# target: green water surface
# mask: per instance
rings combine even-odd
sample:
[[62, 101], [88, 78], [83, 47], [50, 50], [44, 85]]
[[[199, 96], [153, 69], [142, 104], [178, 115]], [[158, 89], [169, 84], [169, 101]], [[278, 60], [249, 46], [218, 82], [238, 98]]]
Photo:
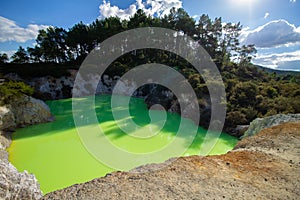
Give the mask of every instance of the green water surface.
[[[117, 169], [109, 167], [94, 157], [86, 148], [77, 132], [75, 126], [72, 112], [84, 113], [84, 110], [72, 110], [72, 98], [47, 102], [57, 121], [49, 123], [36, 125], [25, 128], [19, 129], [13, 134], [13, 140], [9, 150], [9, 159], [16, 167], [20, 171], [26, 170], [35, 175], [44, 194], [60, 189], [64, 188], [77, 183], [82, 183], [104, 175]], [[158, 130], [159, 132], [151, 137], [143, 138], [132, 137], [121, 130], [114, 119], [112, 114], [110, 94], [93, 97], [87, 97], [73, 100], [84, 103], [90, 101], [95, 97], [95, 109], [96, 115], [99, 121], [97, 125], [102, 129], [106, 138], [116, 147], [127, 152], [132, 153], [148, 154], [151, 152], [158, 151], [169, 145], [176, 138], [179, 142], [180, 148], [187, 150], [180, 155], [197, 155], [201, 154], [200, 148], [207, 133], [207, 131], [200, 127], [195, 127], [194, 123], [187, 119], [182, 118], [177, 114], [167, 113], [167, 120], [162, 129], [158, 129], [157, 124], [150, 123], [149, 112], [142, 99], [131, 98], [130, 103], [130, 109], [131, 119], [142, 128], [137, 130], [137, 134], [147, 135], [152, 131]], [[209, 151], [209, 155], [222, 154], [230, 150], [235, 146], [237, 139], [227, 134], [223, 133], [218, 137], [216, 145]], [[158, 158], [154, 158], [140, 159], [136, 162], [120, 170], [128, 170], [143, 164], [163, 162], [169, 158], [175, 156], [171, 153], [166, 153]], [[186, 141], [191, 140], [188, 129], [192, 127], [198, 130], [191, 145]], [[162, 111], [151, 111], [153, 116], [159, 121], [166, 114]], [[176, 134], [181, 122], [186, 127], [184, 134], [177, 138]], [[119, 162], [127, 162], [123, 158], [111, 155], [111, 159], [117, 160]], [[82, 119], [87, 121], [90, 119], [86, 116]], [[109, 150], [102, 152], [109, 155]], [[117, 98], [130, 98], [121, 96]]]

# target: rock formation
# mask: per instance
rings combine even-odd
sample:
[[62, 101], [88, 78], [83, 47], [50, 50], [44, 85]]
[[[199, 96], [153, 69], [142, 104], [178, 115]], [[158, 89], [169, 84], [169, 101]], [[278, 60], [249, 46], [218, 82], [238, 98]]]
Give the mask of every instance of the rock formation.
[[10, 146], [11, 142], [10, 134], [6, 133], [6, 135], [4, 132], [0, 131], [0, 160], [2, 160], [7, 161], [8, 159], [8, 151], [7, 153], [6, 148], [8, 148]]
[[23, 95], [22, 97], [16, 98], [9, 103], [11, 104], [5, 105], [0, 107], [0, 199], [29, 199], [39, 199], [42, 195], [39, 185], [34, 175], [29, 174], [25, 171], [20, 173], [8, 160], [8, 154], [6, 150], [9, 146], [11, 142], [10, 134], [3, 131], [12, 131], [19, 127], [45, 122], [53, 120], [49, 107], [43, 102], [34, 98], [27, 96]]
[[0, 199], [28, 199], [28, 200], [41, 198], [42, 194], [36, 179], [33, 174], [28, 174], [26, 171], [22, 172], [18, 172], [17, 170], [11, 163], [0, 160], [0, 194]]
[[10, 104], [2, 106], [0, 106], [0, 130], [5, 130], [12, 131], [16, 128], [19, 127], [23, 127], [29, 125], [40, 123], [52, 121], [54, 119], [51, 113], [49, 108], [43, 101], [24, 95], [22, 97], [16, 98], [10, 102]]
[[265, 129], [256, 135], [245, 139], [238, 143], [237, 147], [232, 151], [224, 155], [203, 157], [197, 156], [184, 157], [169, 160], [166, 166], [159, 164], [154, 164], [140, 167], [130, 172], [117, 172], [110, 174], [103, 178], [99, 178], [83, 184], [77, 184], [62, 190], [47, 194], [43, 199], [299, 199], [300, 193], [300, 123], [286, 123], [271, 128]]
[[28, 199], [28, 200], [41, 198], [42, 196], [39, 185], [36, 179], [33, 174], [28, 174], [26, 171], [22, 172], [18, 172], [16, 168], [8, 161], [8, 154], [5, 149], [8, 148], [10, 144], [9, 134], [5, 134], [0, 130], [0, 199], [6, 200], [19, 199]]
[[[75, 96], [82, 96], [95, 94], [104, 94], [111, 93], [115, 85], [120, 77], [116, 76], [115, 77], [111, 77], [105, 74], [102, 78], [93, 74], [89, 74], [85, 75], [86, 77], [81, 76], [81, 74], [78, 74], [76, 70], [69, 70], [70, 76], [64, 76], [57, 78], [49, 76], [43, 77], [37, 77], [30, 79], [24, 79], [17, 75], [12, 73], [5, 75], [5, 78], [11, 80], [22, 81], [31, 86], [35, 89], [35, 96], [40, 99], [45, 100], [53, 100], [67, 98], [72, 98], [72, 91], [74, 84], [76, 78], [77, 86], [76, 91], [80, 93], [75, 94]], [[122, 82], [122, 91], [129, 91], [122, 94], [126, 94], [130, 94], [132, 86], [128, 83]]]
[[258, 118], [251, 122], [249, 127], [245, 133], [244, 132], [243, 138], [248, 137], [254, 135], [264, 129], [267, 128], [286, 122], [300, 122], [300, 114], [286, 114], [288, 115], [282, 114], [272, 116], [263, 118]]
[[3, 105], [5, 106], [0, 106], [0, 131], [3, 130], [13, 130], [17, 126], [16, 123], [14, 113], [13, 114], [11, 105]]
[[[179, 102], [173, 93], [166, 88], [162, 88], [155, 84], [147, 84], [139, 88], [135, 92], [136, 84], [134, 81], [120, 80], [119, 76], [110, 77], [106, 73], [101, 77], [94, 74], [88, 74], [82, 75], [75, 70], [69, 70], [70, 76], [64, 76], [56, 78], [50, 76], [42, 77], [37, 77], [29, 80], [23, 79], [16, 74], [11, 73], [6, 75], [5, 78], [12, 80], [22, 81], [31, 86], [35, 89], [34, 97], [44, 100], [52, 100], [66, 98], [71, 98], [73, 94], [76, 97], [98, 94], [111, 94], [118, 81], [118, 89], [120, 95], [128, 95], [144, 99], [149, 109], [153, 105], [159, 104], [163, 106], [166, 111], [182, 114], [181, 116], [192, 119], [196, 118], [193, 114], [198, 102], [190, 102], [181, 113]], [[210, 115], [211, 105], [209, 96], [203, 97], [200, 106], [200, 125], [207, 128], [210, 122]], [[72, 89], [76, 78], [76, 85], [75, 90]]]

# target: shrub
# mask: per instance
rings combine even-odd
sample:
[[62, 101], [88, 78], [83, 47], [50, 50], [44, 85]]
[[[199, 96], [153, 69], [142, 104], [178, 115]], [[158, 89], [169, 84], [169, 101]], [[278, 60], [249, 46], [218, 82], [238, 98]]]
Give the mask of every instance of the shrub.
[[19, 97], [25, 94], [30, 96], [31, 95], [34, 93], [34, 89], [31, 87], [22, 82], [18, 81], [9, 81], [2, 83], [0, 86], [0, 102], [1, 104], [5, 103], [9, 103], [9, 102], [11, 99]]
[[268, 86], [266, 90], [267, 96], [270, 98], [274, 98], [278, 96], [277, 90], [274, 88], [270, 86]]
[[235, 85], [232, 90], [232, 94], [229, 100], [236, 105], [238, 106], [236, 107], [247, 107], [255, 105], [256, 101], [256, 98], [258, 90], [257, 86], [253, 83], [249, 81], [247, 82], [240, 82]]
[[238, 125], [248, 124], [247, 123], [246, 115], [244, 114], [240, 111], [233, 111], [228, 113], [227, 114], [226, 119], [226, 123], [227, 127], [236, 127]]
[[257, 118], [258, 113], [257, 109], [256, 111], [253, 107], [249, 107], [245, 108], [241, 108], [241, 112], [245, 115], [247, 122], [249, 123], [256, 118]]

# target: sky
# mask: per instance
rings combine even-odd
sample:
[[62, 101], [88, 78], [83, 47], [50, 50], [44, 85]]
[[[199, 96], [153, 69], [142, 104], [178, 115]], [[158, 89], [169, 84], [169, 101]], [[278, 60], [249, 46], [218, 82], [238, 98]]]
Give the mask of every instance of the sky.
[[0, 3], [0, 52], [11, 55], [16, 51], [19, 46], [27, 47], [35, 45], [35, 39], [39, 30], [52, 26], [62, 27], [67, 30], [77, 23], [81, 21], [87, 24], [91, 23], [98, 18], [103, 18], [116, 15], [124, 19], [130, 18], [138, 8], [142, 8], [148, 15], [161, 16], [167, 14], [170, 8], [174, 7], [179, 8], [183, 8], [197, 21], [202, 14], [208, 14], [210, 18], [221, 17], [223, 22], [241, 22], [243, 28], [240, 40], [243, 44], [255, 44], [258, 51], [256, 58], [252, 61], [256, 64], [275, 69], [300, 71], [300, 0], [130, 0], [124, 1], [112, 0], [108, 1], [98, 0], [53, 0], [49, 1], [41, 0], [2, 0]]

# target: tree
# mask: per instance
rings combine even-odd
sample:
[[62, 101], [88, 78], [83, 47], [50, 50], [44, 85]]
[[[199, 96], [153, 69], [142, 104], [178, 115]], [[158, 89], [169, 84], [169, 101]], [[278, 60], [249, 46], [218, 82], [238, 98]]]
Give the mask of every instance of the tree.
[[180, 31], [184, 32], [183, 33], [188, 35], [192, 37], [195, 33], [196, 32], [195, 27], [195, 20], [191, 17], [188, 14], [184, 9], [180, 8], [176, 11], [175, 16], [175, 30]]
[[16, 53], [13, 54], [11, 58], [13, 63], [27, 63], [29, 62], [29, 58], [28, 54], [24, 48], [20, 46], [19, 47]]
[[242, 27], [239, 22], [237, 23], [226, 23], [223, 27], [223, 32], [224, 32], [222, 37], [223, 37], [221, 42], [220, 45], [221, 55], [220, 53], [219, 59], [222, 59], [221, 62], [223, 65], [227, 65], [229, 62], [231, 57], [234, 57], [238, 55], [236, 53], [239, 49], [239, 44], [240, 46], [239, 38], [242, 28]]
[[217, 18], [213, 21], [210, 19], [208, 15], [203, 14], [200, 18], [198, 23], [196, 27], [196, 31], [195, 38], [198, 42], [210, 55], [213, 59], [216, 59], [219, 51], [220, 51], [220, 42], [222, 34], [222, 23], [221, 18]]
[[0, 52], [0, 63], [4, 63], [8, 62], [9, 59], [7, 54], [5, 53], [1, 54]]
[[175, 30], [175, 17], [176, 9], [173, 7], [170, 11], [170, 13], [169, 14], [164, 16], [161, 20], [161, 26], [165, 28], [167, 28]]
[[148, 17], [145, 12], [141, 9], [139, 9], [130, 19], [128, 22], [127, 27], [130, 29], [141, 27], [147, 27], [152, 25], [152, 19], [149, 15]]
[[69, 30], [67, 34], [66, 41], [67, 45], [70, 49], [69, 48], [70, 53], [69, 56], [71, 56], [70, 60], [76, 59], [80, 60], [86, 56], [93, 47], [93, 42], [89, 36], [90, 36], [90, 34], [89, 27], [84, 24], [81, 22], [77, 24], [76, 24], [70, 29]]
[[41, 51], [41, 59], [45, 62], [50, 62], [51, 60], [51, 44], [48, 37], [46, 30], [39, 30], [39, 32], [36, 40], [37, 44], [35, 48], [39, 48]]
[[46, 62], [54, 62], [59, 63], [67, 61], [67, 55], [66, 36], [67, 32], [62, 28], [54, 27], [50, 27], [46, 29], [48, 30], [40, 30], [36, 40], [37, 44], [37, 46], [40, 50], [42, 55], [42, 59]]
[[257, 52], [257, 51], [254, 45], [253, 44], [251, 45], [243, 45], [242, 47], [238, 48], [237, 47], [237, 51], [239, 55], [238, 60], [239, 60], [239, 64], [241, 65], [245, 65], [250, 63], [253, 57], [255, 57], [255, 55]]
[[36, 46], [33, 48], [29, 47], [28, 46], [27, 51], [29, 55], [30, 62], [37, 62], [37, 63], [42, 61], [42, 56], [43, 54], [40, 47]]

